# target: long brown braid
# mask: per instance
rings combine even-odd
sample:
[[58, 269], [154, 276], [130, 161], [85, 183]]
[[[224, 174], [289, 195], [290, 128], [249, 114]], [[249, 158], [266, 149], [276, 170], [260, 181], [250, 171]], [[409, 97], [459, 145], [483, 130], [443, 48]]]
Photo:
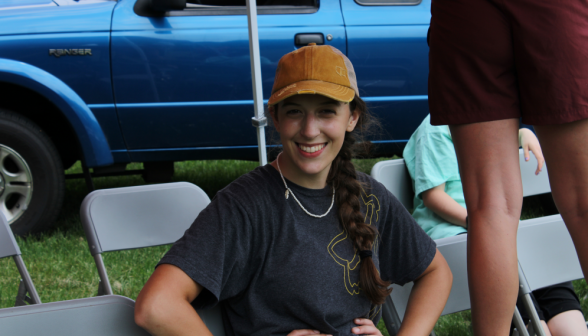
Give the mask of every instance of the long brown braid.
[[[346, 133], [342, 147], [332, 164], [327, 181], [329, 185], [334, 185], [336, 189], [336, 202], [341, 223], [358, 252], [364, 250], [372, 250], [373, 243], [378, 234], [377, 229], [364, 221], [364, 216], [360, 211], [360, 198], [361, 188], [354, 165], [351, 161], [355, 153], [356, 133], [363, 133], [373, 122], [366, 105], [362, 99], [356, 96], [349, 106], [351, 111], [359, 112], [359, 118], [355, 131]], [[382, 280], [372, 258], [368, 257], [361, 260], [360, 273], [360, 287], [373, 304], [382, 304], [391, 291], [390, 283]]]

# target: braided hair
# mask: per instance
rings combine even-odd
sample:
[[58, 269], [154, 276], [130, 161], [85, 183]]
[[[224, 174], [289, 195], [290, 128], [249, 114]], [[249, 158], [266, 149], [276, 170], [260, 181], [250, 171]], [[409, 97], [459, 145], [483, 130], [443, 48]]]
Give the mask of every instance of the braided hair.
[[[335, 186], [336, 190], [336, 196], [335, 200], [338, 207], [338, 214], [342, 225], [357, 251], [371, 250], [374, 242], [378, 235], [377, 228], [364, 222], [364, 216], [360, 211], [360, 197], [361, 187], [357, 177], [355, 168], [351, 160], [354, 156], [356, 151], [356, 133], [362, 133], [370, 127], [374, 122], [367, 109], [366, 103], [357, 95], [350, 104], [350, 111], [359, 113], [358, 124], [353, 132], [346, 132], [342, 148], [332, 163], [327, 180], [328, 184]], [[361, 258], [360, 275], [360, 287], [371, 302], [378, 305], [383, 303], [385, 299], [391, 292], [390, 283], [382, 280], [372, 258]], [[363, 146], [367, 146], [367, 142], [362, 142]]]

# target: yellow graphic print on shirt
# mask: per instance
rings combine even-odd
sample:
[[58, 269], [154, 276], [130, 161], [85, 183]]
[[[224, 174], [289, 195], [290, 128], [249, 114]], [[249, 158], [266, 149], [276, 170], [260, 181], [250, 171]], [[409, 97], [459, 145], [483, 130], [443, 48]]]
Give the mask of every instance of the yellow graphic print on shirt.
[[[352, 282], [350, 275], [351, 272], [359, 268], [360, 259], [357, 253], [358, 251], [354, 249], [354, 253], [351, 260], [346, 259], [335, 252], [336, 245], [346, 240], [348, 235], [345, 229], [340, 233], [332, 239], [327, 248], [329, 253], [336, 263], [343, 267], [343, 281], [346, 289], [350, 295], [360, 294], [360, 291], [358, 282]], [[369, 225], [371, 225], [379, 220], [380, 203], [378, 199], [375, 195], [371, 194], [368, 195], [362, 187], [361, 198], [362, 202], [366, 207], [366, 211], [364, 221]], [[378, 242], [377, 236], [373, 243], [372, 250], [377, 254]]]

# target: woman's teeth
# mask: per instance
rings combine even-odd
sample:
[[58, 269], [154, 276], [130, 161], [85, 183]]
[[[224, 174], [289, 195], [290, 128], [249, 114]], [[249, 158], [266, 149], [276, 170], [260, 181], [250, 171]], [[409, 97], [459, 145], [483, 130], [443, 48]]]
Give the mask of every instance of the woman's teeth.
[[309, 153], [313, 153], [322, 149], [325, 147], [325, 144], [319, 144], [321, 145], [309, 146], [299, 145], [300, 148], [305, 152]]

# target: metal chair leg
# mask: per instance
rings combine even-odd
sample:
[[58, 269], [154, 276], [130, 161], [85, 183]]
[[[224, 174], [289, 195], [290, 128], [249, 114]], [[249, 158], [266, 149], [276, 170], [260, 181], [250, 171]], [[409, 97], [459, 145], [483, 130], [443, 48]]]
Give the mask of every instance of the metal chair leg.
[[384, 321], [386, 327], [390, 335], [393, 336], [397, 335], [401, 324], [401, 321], [393, 303], [392, 299], [389, 295], [384, 302], [382, 309], [382, 317]]
[[20, 255], [14, 255], [13, 259], [15, 263], [21, 277], [18, 290], [16, 299], [15, 306], [20, 306], [30, 304], [40, 304], [41, 300], [38, 294], [26, 267]]
[[25, 306], [29, 304], [33, 304], [34, 303], [31, 298], [27, 295], [27, 290], [25, 285], [22, 279], [21, 278], [19, 285], [15, 303], [15, 307], [21, 306]]
[[94, 184], [89, 169], [83, 161], [82, 159], [82, 165], [83, 173], [88, 190], [91, 192], [95, 190]]
[[[516, 328], [516, 331], [519, 336], [529, 336], [529, 334], [527, 330], [524, 322], [517, 307], [515, 307], [515, 310], [513, 320], [514, 324]], [[514, 331], [513, 334], [514, 336]]]

